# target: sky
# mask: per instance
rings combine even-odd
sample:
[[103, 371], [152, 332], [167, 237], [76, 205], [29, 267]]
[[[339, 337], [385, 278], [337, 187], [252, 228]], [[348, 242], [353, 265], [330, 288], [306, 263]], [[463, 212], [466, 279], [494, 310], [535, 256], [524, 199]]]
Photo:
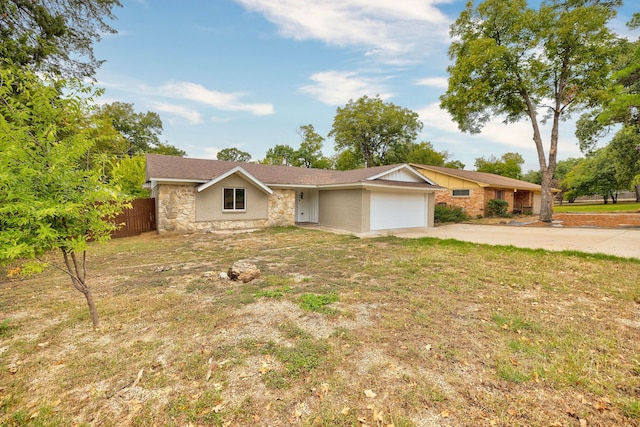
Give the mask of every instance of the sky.
[[[278, 145], [290, 145], [296, 150], [301, 142], [298, 127], [309, 124], [324, 138], [323, 154], [334, 155], [334, 141], [328, 137], [337, 109], [363, 96], [379, 96], [385, 101], [416, 112], [424, 126], [416, 142], [429, 141], [437, 151], [447, 151], [450, 160], [460, 160], [467, 170], [473, 170], [476, 157], [499, 157], [508, 152], [519, 152], [524, 158], [523, 172], [539, 169], [530, 121], [504, 125], [497, 119], [486, 126], [479, 135], [461, 133], [446, 111], [439, 108], [439, 98], [446, 90], [450, 26], [464, 8], [464, 0], [123, 0], [123, 7], [114, 9], [117, 20], [110, 23], [119, 33], [105, 36], [94, 47], [96, 57], [105, 61], [96, 75], [97, 85], [105, 89], [101, 103], [121, 102], [132, 103], [136, 112], [154, 111], [160, 115], [163, 125], [161, 140], [186, 151], [188, 157], [215, 159], [221, 149], [234, 147], [251, 154], [253, 160], [263, 160], [268, 149]], [[558, 159], [581, 156], [574, 133], [574, 120], [561, 124]], [[634, 11], [632, 6], [622, 7], [612, 25], [619, 33], [635, 39], [638, 33], [629, 34], [625, 25]], [[546, 128], [543, 137], [548, 148], [549, 132]]]

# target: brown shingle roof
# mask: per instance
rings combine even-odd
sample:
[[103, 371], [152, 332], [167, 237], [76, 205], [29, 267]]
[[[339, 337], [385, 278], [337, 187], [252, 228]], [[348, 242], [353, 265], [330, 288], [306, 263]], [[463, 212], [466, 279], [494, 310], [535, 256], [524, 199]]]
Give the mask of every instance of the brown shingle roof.
[[522, 190], [541, 190], [541, 186], [537, 184], [497, 175], [489, 173], [456, 169], [436, 166], [415, 164], [410, 165], [418, 169], [427, 169], [447, 175], [478, 183], [479, 185], [486, 186], [504, 188], [510, 188]]
[[[148, 154], [146, 165], [146, 181], [155, 180], [174, 180], [206, 182], [222, 175], [235, 167], [239, 166], [266, 185], [324, 185], [347, 184], [365, 182], [369, 178], [393, 169], [399, 165], [390, 165], [345, 171], [327, 170], [319, 169], [237, 162]], [[406, 186], [413, 183], [395, 182], [393, 184]], [[427, 185], [432, 188], [439, 188], [425, 183], [420, 186]]]

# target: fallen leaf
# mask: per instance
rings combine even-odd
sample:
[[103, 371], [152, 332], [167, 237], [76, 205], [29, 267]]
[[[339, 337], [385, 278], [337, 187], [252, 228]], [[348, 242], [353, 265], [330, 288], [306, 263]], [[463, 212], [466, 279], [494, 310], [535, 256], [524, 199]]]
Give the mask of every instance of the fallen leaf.
[[443, 410], [440, 415], [441, 415], [442, 418], [447, 418], [451, 415], [450, 414], [447, 410]]
[[264, 374], [269, 372], [270, 370], [271, 372], [271, 368], [268, 364], [268, 363], [263, 361], [260, 369], [260, 373]]
[[374, 408], [373, 411], [373, 417], [374, 421], [378, 421], [382, 422], [383, 420], [384, 413], [382, 411], [378, 411], [378, 410]]
[[341, 410], [341, 414], [344, 415], [348, 415], [350, 411], [350, 408], [346, 406]]
[[378, 395], [376, 393], [369, 389], [368, 389], [364, 391], [365, 396], [369, 398], [374, 398]]

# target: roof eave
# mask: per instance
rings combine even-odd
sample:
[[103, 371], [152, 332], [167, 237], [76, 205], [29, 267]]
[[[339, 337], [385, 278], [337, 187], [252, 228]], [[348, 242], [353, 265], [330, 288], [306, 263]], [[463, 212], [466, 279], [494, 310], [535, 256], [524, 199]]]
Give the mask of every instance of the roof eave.
[[251, 182], [257, 187], [267, 194], [273, 194], [273, 190], [268, 186], [241, 167], [237, 166], [215, 178], [208, 181], [197, 187], [197, 191], [199, 192], [203, 191], [212, 186], [220, 182], [230, 176], [235, 174], [240, 175], [246, 179]]

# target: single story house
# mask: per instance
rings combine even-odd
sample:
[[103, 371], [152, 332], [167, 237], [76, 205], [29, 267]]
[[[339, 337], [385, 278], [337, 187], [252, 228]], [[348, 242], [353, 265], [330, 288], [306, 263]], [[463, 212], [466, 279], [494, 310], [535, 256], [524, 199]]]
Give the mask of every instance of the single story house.
[[212, 160], [149, 154], [146, 160], [146, 185], [156, 202], [157, 232], [187, 232], [261, 228], [273, 226], [289, 226], [298, 223], [307, 223], [354, 232], [434, 226], [434, 199], [436, 190], [441, 189], [432, 180], [407, 164], [401, 164], [346, 171], [326, 170], [285, 166]]
[[446, 190], [437, 192], [435, 196], [435, 204], [445, 204], [451, 206], [463, 208], [466, 214], [472, 216], [486, 216], [489, 200], [494, 199], [506, 200], [509, 204], [508, 211], [516, 213], [540, 214], [542, 193], [540, 185], [489, 173], [463, 170], [427, 165], [411, 164], [415, 169]]

